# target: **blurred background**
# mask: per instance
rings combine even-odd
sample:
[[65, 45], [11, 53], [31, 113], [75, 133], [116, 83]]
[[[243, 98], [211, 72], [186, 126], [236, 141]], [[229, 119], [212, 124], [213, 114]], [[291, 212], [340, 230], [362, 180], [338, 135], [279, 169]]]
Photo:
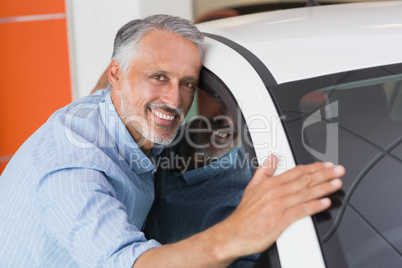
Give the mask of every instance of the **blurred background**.
[[[264, 11], [305, 6], [306, 1], [227, 0], [71, 0], [0, 0], [0, 58], [1, 62], [0, 77], [1, 84], [0, 113], [0, 174], [14, 153], [29, 136], [44, 123], [53, 112], [74, 100], [89, 94], [108, 65], [111, 57], [114, 37], [118, 29], [125, 23], [133, 19], [140, 18], [153, 14], [161, 13], [181, 16], [195, 22]], [[342, 2], [326, 0], [320, 4], [333, 4]]]

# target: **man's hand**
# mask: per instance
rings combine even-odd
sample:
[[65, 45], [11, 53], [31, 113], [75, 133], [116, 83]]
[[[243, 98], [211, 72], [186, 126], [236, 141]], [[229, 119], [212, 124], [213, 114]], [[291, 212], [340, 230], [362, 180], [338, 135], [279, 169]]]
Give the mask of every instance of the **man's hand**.
[[141, 255], [135, 264], [135, 267], [147, 266], [152, 267], [162, 264], [171, 267], [225, 267], [239, 257], [261, 252], [270, 247], [284, 230], [293, 222], [304, 217], [313, 215], [328, 208], [331, 203], [330, 199], [325, 197], [341, 188], [343, 182], [338, 178], [344, 175], [345, 171], [343, 167], [324, 163], [316, 163], [297, 167], [277, 176], [273, 176], [277, 163], [277, 157], [270, 156], [268, 160], [257, 170], [249, 184], [246, 188], [242, 199], [238, 207], [227, 219], [203, 232], [176, 243], [162, 246], [148, 251]]
[[261, 252], [273, 244], [282, 232], [293, 222], [304, 217], [313, 215], [330, 207], [331, 203], [329, 198], [324, 197], [340, 189], [342, 185], [342, 181], [338, 178], [344, 175], [345, 171], [342, 166], [334, 166], [330, 164], [321, 162], [302, 166], [298, 166], [278, 176], [272, 176], [277, 166], [277, 158], [271, 155], [269, 159], [258, 169], [249, 184], [245, 190], [242, 200], [238, 207], [226, 221], [221, 223], [227, 225], [227, 229], [233, 231], [231, 235], [232, 239], [228, 241], [229, 245], [228, 250], [230, 250], [229, 254], [240, 255], [246, 255]]

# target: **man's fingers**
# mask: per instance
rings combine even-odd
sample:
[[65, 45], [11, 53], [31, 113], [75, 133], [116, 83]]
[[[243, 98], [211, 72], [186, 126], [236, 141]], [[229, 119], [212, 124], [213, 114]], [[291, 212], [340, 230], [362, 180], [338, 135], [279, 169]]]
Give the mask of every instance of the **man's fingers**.
[[345, 171], [342, 166], [338, 166], [334, 167], [325, 167], [319, 170], [312, 173], [306, 174], [296, 179], [286, 180], [286, 183], [282, 183], [283, 188], [280, 193], [284, 196], [300, 191], [304, 191], [310, 188], [320, 184], [334, 179], [343, 176]]
[[242, 230], [247, 229], [248, 232], [244, 239], [252, 242], [259, 241], [265, 241], [259, 249], [266, 248], [271, 242], [276, 240], [277, 236], [288, 226], [293, 222], [307, 216], [310, 216], [329, 208], [331, 204], [331, 200], [326, 196], [340, 189], [342, 185], [342, 181], [338, 178], [343, 176], [345, 171], [342, 166], [334, 167], [326, 163], [315, 163], [310, 165], [300, 166], [272, 178], [276, 165], [276, 157], [271, 156], [256, 172], [250, 183], [252, 186], [246, 188], [242, 200], [236, 210], [230, 217], [234, 222], [240, 226]]
[[333, 165], [327, 163], [321, 162], [317, 162], [312, 164], [306, 165], [299, 165], [292, 169], [287, 171], [279, 176], [277, 177], [280, 181], [282, 184], [287, 183], [290, 181], [296, 180], [305, 175], [313, 173], [323, 169], [332, 169]]
[[[321, 182], [329, 179], [343, 176], [345, 172], [344, 168], [341, 166], [333, 166], [331, 163], [317, 162], [312, 164], [306, 165], [300, 165], [280, 175], [275, 177], [275, 181], [270, 181], [276, 185], [293, 183], [295, 180], [299, 183], [301, 187], [312, 186]], [[320, 173], [324, 171], [324, 177], [320, 177], [323, 175]]]
[[342, 181], [338, 178], [336, 178], [329, 181], [316, 185], [312, 187], [304, 188], [298, 191], [289, 194], [283, 197], [277, 205], [283, 207], [281, 208], [285, 210], [291, 208], [295, 206], [302, 205], [309, 202], [313, 200], [317, 200], [334, 192], [340, 189], [342, 185]]
[[302, 175], [301, 177], [290, 180], [283, 184], [276, 184], [276, 190], [270, 196], [271, 201], [275, 202], [277, 206], [284, 210], [310, 201], [324, 197], [338, 190], [342, 187], [342, 181], [338, 178], [344, 175], [345, 169], [341, 166], [332, 167], [326, 166], [322, 166], [322, 169], [316, 169], [320, 168], [318, 164], [311, 170], [316, 170], [315, 172]]
[[323, 211], [329, 208], [331, 204], [331, 200], [328, 198], [324, 198], [320, 199], [317, 199], [301, 204], [298, 206], [293, 207], [289, 209], [285, 212], [285, 216], [288, 224], [305, 217], [313, 215]]
[[300, 181], [299, 181], [302, 187], [312, 187], [319, 184], [332, 179], [341, 177], [344, 175], [345, 171], [344, 167], [339, 165], [337, 166], [331, 167], [327, 167], [312, 173], [306, 175], [301, 177]]

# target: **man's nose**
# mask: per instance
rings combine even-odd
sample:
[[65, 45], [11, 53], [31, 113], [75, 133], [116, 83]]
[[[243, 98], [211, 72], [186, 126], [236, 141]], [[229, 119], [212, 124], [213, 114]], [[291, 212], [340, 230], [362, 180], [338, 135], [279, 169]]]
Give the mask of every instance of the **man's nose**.
[[161, 98], [162, 101], [171, 108], [174, 109], [178, 108], [181, 104], [180, 85], [177, 83], [170, 83], [167, 90], [163, 96]]

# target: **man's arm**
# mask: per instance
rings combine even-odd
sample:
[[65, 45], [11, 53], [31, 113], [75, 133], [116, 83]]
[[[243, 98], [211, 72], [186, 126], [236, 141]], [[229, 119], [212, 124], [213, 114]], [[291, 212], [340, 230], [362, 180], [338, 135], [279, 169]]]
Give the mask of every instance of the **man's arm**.
[[[42, 178], [36, 189], [37, 195], [35, 207], [40, 211], [39, 217], [46, 228], [47, 235], [57, 247], [48, 252], [53, 256], [46, 260], [50, 262], [69, 254], [80, 267], [92, 267], [96, 266], [109, 267], [125, 267], [132, 265], [133, 260], [150, 248], [161, 246], [155, 240], [147, 240], [144, 235], [129, 219], [127, 202], [136, 202], [129, 194], [119, 195], [119, 199], [128, 199], [122, 202], [117, 199], [117, 191], [123, 192], [123, 188], [135, 188], [128, 179], [118, 179], [105, 176], [105, 172], [91, 168], [79, 168], [69, 165], [66, 169], [64, 163], [62, 169], [55, 169]], [[139, 207], [135, 209], [138, 214], [146, 212], [148, 208], [137, 203]], [[139, 221], [136, 226], [141, 226], [143, 222]], [[106, 167], [111, 162], [104, 162]]]
[[339, 178], [344, 175], [344, 168], [340, 166], [333, 167], [328, 164], [320, 163], [297, 167], [278, 176], [273, 176], [276, 166], [277, 159], [271, 156], [257, 171], [245, 190], [244, 195], [238, 207], [228, 218], [203, 232], [181, 241], [148, 250], [138, 258], [133, 267], [158, 267], [162, 265], [168, 267], [225, 267], [239, 257], [261, 252], [273, 244], [282, 232], [293, 222], [304, 217], [313, 215], [330, 207], [330, 199], [323, 197], [340, 189], [342, 184]]

